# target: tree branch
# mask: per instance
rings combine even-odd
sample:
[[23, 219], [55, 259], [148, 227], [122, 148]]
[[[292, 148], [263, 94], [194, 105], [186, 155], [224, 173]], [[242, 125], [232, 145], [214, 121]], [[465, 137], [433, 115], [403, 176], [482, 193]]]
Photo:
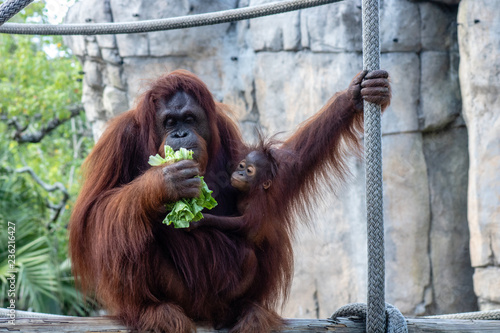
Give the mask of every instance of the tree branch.
[[71, 113], [69, 117], [61, 119], [56, 117], [46, 123], [45, 125], [41, 126], [40, 130], [33, 132], [27, 130], [28, 125], [22, 126], [18, 121], [16, 117], [14, 117], [11, 119], [7, 120], [7, 126], [15, 128], [15, 133], [11, 138], [19, 143], [35, 143], [39, 142], [48, 134], [59, 126], [67, 121], [72, 118], [80, 114], [80, 112], [84, 111], [83, 105], [79, 104], [72, 106], [68, 107], [68, 109]]
[[63, 196], [61, 200], [57, 205], [47, 202], [47, 206], [55, 212], [51, 220], [54, 221], [58, 218], [61, 212], [64, 208], [70, 196], [67, 190], [63, 184], [59, 182], [57, 182], [52, 185], [50, 185], [41, 180], [35, 173], [31, 167], [26, 166], [15, 170], [16, 173], [29, 173], [36, 183], [38, 183], [45, 191], [49, 192], [53, 192], [58, 190], [62, 192]]

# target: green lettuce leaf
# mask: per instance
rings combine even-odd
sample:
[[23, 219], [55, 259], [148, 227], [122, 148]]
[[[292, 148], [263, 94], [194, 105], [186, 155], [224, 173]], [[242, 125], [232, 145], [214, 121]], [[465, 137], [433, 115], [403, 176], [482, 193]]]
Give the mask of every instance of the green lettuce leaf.
[[148, 163], [153, 166], [158, 166], [165, 163], [166, 161], [158, 154], [154, 156], [150, 156], [149, 159]]
[[[201, 189], [199, 197], [193, 198], [184, 198], [176, 202], [166, 204], [167, 211], [170, 211], [162, 222], [168, 225], [173, 224], [175, 228], [185, 228], [189, 227], [189, 223], [201, 220], [203, 216], [201, 212], [204, 208], [210, 209], [214, 208], [217, 204], [216, 200], [211, 195], [212, 192], [208, 187], [202, 176], [196, 176], [201, 179]], [[161, 165], [166, 163], [170, 164], [185, 159], [193, 159], [193, 151], [181, 148], [177, 151], [174, 151], [171, 146], [165, 145], [165, 158], [163, 158], [158, 154], [154, 156], [150, 156], [148, 163], [153, 166]]]

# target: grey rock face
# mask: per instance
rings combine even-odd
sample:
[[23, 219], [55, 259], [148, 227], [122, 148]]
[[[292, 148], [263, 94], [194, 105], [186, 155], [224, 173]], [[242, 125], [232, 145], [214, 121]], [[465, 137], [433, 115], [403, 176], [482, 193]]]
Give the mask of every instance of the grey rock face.
[[448, 130], [424, 134], [424, 151], [427, 164], [433, 166], [428, 171], [431, 208], [430, 231], [430, 256], [433, 281], [432, 289], [434, 297], [432, 308], [433, 312], [440, 313], [456, 313], [465, 308], [475, 309], [477, 305], [477, 299], [471, 287], [473, 269], [471, 266], [469, 252], [469, 232], [467, 222], [467, 197], [466, 193], [468, 177], [468, 161], [466, 128], [459, 127]]
[[304, 49], [309, 49], [313, 52], [328, 52], [332, 53], [345, 52], [359, 52], [362, 50], [361, 19], [361, 12], [360, 1], [350, 1], [339, 3], [333, 6], [324, 6], [303, 10], [300, 15], [301, 31], [301, 44]]
[[458, 79], [458, 59], [457, 54], [453, 52], [430, 51], [420, 53], [422, 73], [422, 86], [420, 100], [421, 100], [420, 115], [420, 124], [423, 131], [435, 131], [446, 127], [456, 120], [461, 117], [461, 99]]
[[469, 134], [469, 150], [470, 160], [468, 198], [468, 218], [470, 231], [471, 261], [476, 270], [474, 276], [474, 289], [479, 298], [480, 309], [498, 308], [500, 304], [498, 293], [500, 285], [500, 156], [500, 61], [498, 54], [500, 43], [500, 2], [483, 0], [475, 1], [464, 0], [460, 3], [458, 17], [459, 26], [458, 31], [460, 50], [460, 84], [463, 102], [463, 111]]
[[[459, 25], [460, 47], [460, 83], [458, 72], [457, 1], [442, 2], [385, 0], [381, 2], [381, 65], [391, 73], [393, 99], [382, 120], [383, 141], [384, 213], [386, 221], [387, 300], [409, 315], [471, 311], [477, 308], [476, 294], [482, 307], [490, 307], [498, 301], [491, 289], [496, 286], [500, 254], [498, 163], [500, 154], [498, 106], [498, 52], [500, 41], [487, 34], [488, 29], [499, 30], [498, 6], [483, 0], [484, 10], [472, 0], [462, 2], [459, 23], [468, 22], [465, 29]], [[255, 140], [255, 127], [260, 127], [270, 135], [280, 131], [283, 138], [291, 134], [299, 124], [320, 109], [335, 92], [346, 88], [353, 76], [362, 69], [361, 42], [361, 0], [353, 0], [269, 17], [193, 29], [113, 36], [73, 37], [64, 39], [84, 64], [85, 77], [83, 103], [97, 139], [109, 118], [134, 106], [134, 99], [147, 89], [149, 80], [167, 71], [183, 68], [194, 72], [208, 85], [216, 99], [230, 105], [246, 140]], [[366, 301], [366, 241], [364, 163], [353, 157], [350, 161], [352, 177], [334, 193], [326, 192], [313, 209], [312, 228], [300, 227], [295, 245], [296, 269], [291, 295], [283, 315], [289, 317], [326, 317], [345, 303]], [[265, 0], [228, 1], [84, 0], [75, 4], [68, 14], [67, 22], [133, 21], [216, 11], [269, 2]], [[470, 141], [462, 118], [462, 98]], [[488, 22], [483, 25], [472, 23], [478, 17]], [[476, 268], [473, 285], [471, 262]], [[476, 49], [477, 41], [484, 42], [482, 49]], [[470, 226], [470, 260], [468, 222]]]
[[499, 282], [500, 268], [495, 266], [489, 266], [485, 268], [476, 268], [474, 275], [474, 290], [478, 296], [479, 300], [479, 305], [482, 310], [486, 311], [491, 310], [498, 309], [498, 304], [500, 304], [500, 293]]
[[426, 289], [431, 283], [430, 260], [428, 250], [430, 219], [429, 190], [428, 185], [427, 168], [423, 150], [423, 141], [421, 133], [402, 134], [383, 136], [384, 160], [383, 164], [384, 196], [384, 214], [386, 229], [386, 263], [387, 273], [386, 280], [391, 281], [390, 286], [386, 291], [388, 301], [393, 304], [398, 304], [398, 308], [404, 313], [412, 313], [418, 315], [425, 313], [425, 309], [432, 301]]
[[416, 52], [396, 52], [392, 53], [382, 54], [381, 59], [381, 67], [389, 71], [391, 76], [392, 97], [391, 104], [382, 118], [382, 134], [393, 134], [403, 132], [411, 132], [419, 130], [419, 122], [418, 118], [420, 98], [421, 80], [421, 68], [419, 56]]

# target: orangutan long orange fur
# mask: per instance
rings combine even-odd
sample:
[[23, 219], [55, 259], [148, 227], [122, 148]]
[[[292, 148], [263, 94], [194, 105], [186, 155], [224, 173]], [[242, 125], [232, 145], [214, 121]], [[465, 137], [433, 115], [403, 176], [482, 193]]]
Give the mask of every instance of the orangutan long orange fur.
[[[149, 155], [155, 155], [163, 142], [154, 132], [155, 113], [160, 99], [182, 90], [194, 97], [206, 112], [210, 124], [212, 140], [207, 148], [206, 161], [200, 161], [205, 178], [219, 204], [210, 214], [226, 216], [237, 216], [236, 192], [229, 184], [229, 178], [234, 166], [248, 150], [235, 123], [224, 113], [225, 105], [216, 103], [204, 83], [188, 71], [176, 71], [159, 77], [141, 97], [137, 107], [113, 119], [84, 164], [85, 180], [70, 221], [70, 252], [74, 271], [82, 288], [88, 293], [94, 293], [107, 309], [130, 327], [168, 332], [186, 332], [195, 328], [194, 322], [208, 323], [217, 327], [228, 326], [235, 332], [265, 332], [282, 325], [282, 319], [276, 312], [279, 300], [287, 297], [293, 271], [293, 256], [291, 239], [294, 228], [292, 213], [302, 212], [319, 187], [318, 180], [334, 177], [342, 177], [345, 173], [345, 148], [340, 141], [345, 141], [351, 148], [358, 149], [357, 131], [361, 129], [362, 114], [357, 110], [347, 92], [335, 95], [318, 115], [303, 125], [277, 152], [279, 169], [266, 201], [258, 195], [251, 199], [246, 218], [259, 235], [258, 242], [250, 242], [242, 235], [206, 227], [193, 230], [175, 229], [161, 223], [166, 214], [164, 203], [178, 199], [170, 194], [159, 167], [150, 167], [147, 163]], [[241, 267], [249, 250], [253, 251], [257, 259], [253, 267]]]

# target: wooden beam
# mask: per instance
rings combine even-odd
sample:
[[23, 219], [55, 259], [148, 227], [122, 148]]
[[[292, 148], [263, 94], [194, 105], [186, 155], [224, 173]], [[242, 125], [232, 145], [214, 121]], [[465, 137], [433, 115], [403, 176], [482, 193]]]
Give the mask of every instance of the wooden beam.
[[[103, 332], [109, 333], [116, 332], [135, 332], [127, 328], [118, 322], [107, 317], [57, 317], [25, 318], [17, 317], [13, 326], [8, 318], [0, 318], [0, 332], [28, 332], [32, 333], [47, 332], [90, 332], [94, 333]], [[447, 332], [466, 333], [500, 332], [500, 321], [460, 320], [426, 319], [417, 319], [407, 318], [408, 328], [409, 333]], [[364, 325], [361, 321], [344, 318], [340, 318], [336, 321], [325, 319], [318, 320], [308, 319], [290, 319], [286, 320], [286, 326], [281, 333], [312, 332], [326, 332], [359, 333], [365, 332]], [[207, 327], [198, 327], [198, 332], [203, 333], [222, 332], [228, 332], [224, 330], [217, 331]]]

